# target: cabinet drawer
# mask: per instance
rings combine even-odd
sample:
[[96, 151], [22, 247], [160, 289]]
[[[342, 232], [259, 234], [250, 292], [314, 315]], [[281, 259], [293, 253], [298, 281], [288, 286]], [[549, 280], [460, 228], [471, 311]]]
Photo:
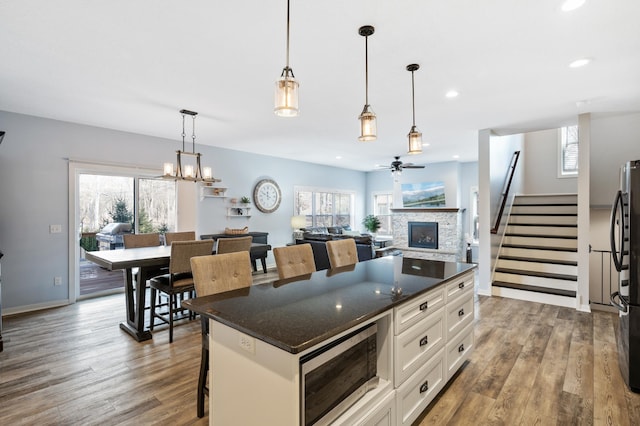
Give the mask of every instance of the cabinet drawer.
[[447, 303], [462, 295], [464, 293], [469, 291], [473, 291], [474, 283], [474, 273], [472, 272], [458, 278], [447, 284]]
[[447, 304], [446, 309], [447, 340], [449, 340], [455, 336], [461, 330], [473, 322], [474, 314], [474, 307], [473, 294], [471, 291], [467, 296], [457, 299], [450, 304]]
[[409, 425], [419, 416], [438, 393], [444, 385], [445, 381], [444, 349], [441, 349], [432, 359], [418, 370], [413, 376], [397, 389], [396, 393], [397, 407], [397, 425]]
[[454, 339], [448, 342], [446, 348], [446, 358], [447, 372], [446, 379], [449, 380], [466, 360], [468, 359], [474, 348], [474, 336], [473, 325], [469, 325]]
[[444, 286], [440, 286], [430, 291], [410, 302], [394, 308], [395, 326], [394, 334], [398, 335], [413, 325], [417, 323], [444, 305]]
[[395, 385], [397, 387], [429, 360], [438, 350], [444, 347], [445, 327], [444, 308], [440, 308], [428, 316], [399, 335], [394, 337], [394, 347]]
[[361, 422], [357, 423], [358, 426], [391, 426], [395, 425], [395, 419], [396, 415], [395, 408], [395, 393], [392, 392], [375, 408], [373, 412], [367, 415]]

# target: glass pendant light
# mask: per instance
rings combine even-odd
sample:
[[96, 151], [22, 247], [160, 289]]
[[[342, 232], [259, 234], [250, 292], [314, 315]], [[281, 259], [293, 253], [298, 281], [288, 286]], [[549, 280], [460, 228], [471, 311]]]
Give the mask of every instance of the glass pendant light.
[[290, 12], [290, 1], [287, 0], [287, 24], [286, 47], [286, 65], [283, 70], [280, 79], [276, 81], [275, 94], [275, 106], [274, 111], [276, 115], [284, 117], [294, 117], [298, 115], [298, 92], [299, 84], [296, 80], [292, 70], [289, 66], [289, 54]]
[[362, 112], [359, 117], [360, 123], [360, 135], [357, 139], [362, 142], [375, 141], [377, 137], [377, 130], [376, 117], [375, 113], [371, 110], [368, 99], [368, 36], [372, 35], [375, 30], [373, 26], [367, 25], [359, 28], [359, 34], [365, 38], [365, 104]]
[[422, 134], [417, 128], [415, 124], [415, 100], [414, 77], [414, 72], [419, 69], [419, 64], [411, 64], [407, 65], [406, 69], [411, 72], [412, 82], [412, 103], [413, 119], [412, 126], [408, 135], [409, 147], [408, 154], [418, 154], [422, 153]]

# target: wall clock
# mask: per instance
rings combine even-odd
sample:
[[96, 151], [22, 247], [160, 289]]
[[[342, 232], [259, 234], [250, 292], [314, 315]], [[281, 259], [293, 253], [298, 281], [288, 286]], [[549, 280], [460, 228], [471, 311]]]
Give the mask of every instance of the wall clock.
[[278, 209], [281, 201], [281, 192], [279, 186], [274, 180], [268, 179], [262, 179], [255, 185], [253, 193], [254, 202], [259, 211], [266, 213], [271, 213]]

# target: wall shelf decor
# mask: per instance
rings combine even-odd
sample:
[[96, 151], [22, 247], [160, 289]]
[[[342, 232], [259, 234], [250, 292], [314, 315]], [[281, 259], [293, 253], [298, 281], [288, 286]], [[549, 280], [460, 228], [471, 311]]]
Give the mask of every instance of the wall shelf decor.
[[227, 217], [238, 217], [247, 218], [251, 217], [250, 212], [250, 207], [242, 206], [233, 206], [231, 207], [227, 207]]
[[201, 190], [201, 199], [208, 198], [226, 198], [226, 194], [227, 188], [207, 185], [203, 185], [200, 190]]

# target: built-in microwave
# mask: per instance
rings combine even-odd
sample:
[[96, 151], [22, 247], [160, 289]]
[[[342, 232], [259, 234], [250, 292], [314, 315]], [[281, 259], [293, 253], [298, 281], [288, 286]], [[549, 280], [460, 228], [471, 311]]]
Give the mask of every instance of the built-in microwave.
[[308, 354], [300, 359], [301, 381], [301, 425], [322, 425], [330, 423], [366, 394], [370, 390], [375, 389], [378, 384], [377, 369], [377, 325], [373, 323]]

